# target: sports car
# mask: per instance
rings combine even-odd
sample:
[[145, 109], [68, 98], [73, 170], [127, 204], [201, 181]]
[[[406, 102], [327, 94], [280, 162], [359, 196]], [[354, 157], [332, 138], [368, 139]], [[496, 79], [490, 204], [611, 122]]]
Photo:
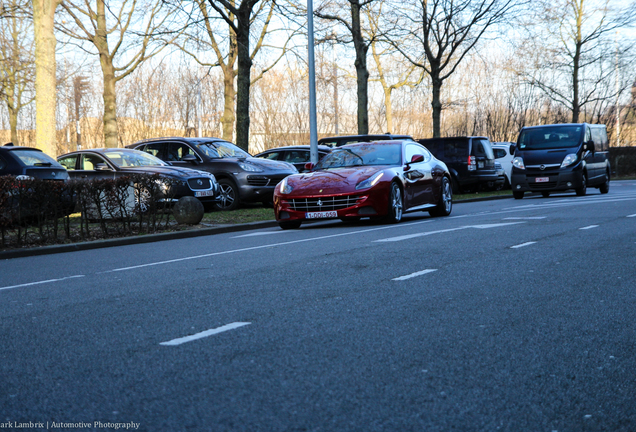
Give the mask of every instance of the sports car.
[[423, 146], [409, 139], [350, 144], [336, 148], [315, 165], [307, 164], [308, 172], [288, 176], [277, 184], [274, 193], [274, 207], [276, 219], [282, 229], [296, 229], [306, 220], [339, 218], [344, 221], [354, 221], [367, 217], [391, 223], [399, 223], [405, 212], [428, 211], [431, 216], [448, 216], [452, 209], [452, 191], [450, 174], [445, 164], [437, 159]]

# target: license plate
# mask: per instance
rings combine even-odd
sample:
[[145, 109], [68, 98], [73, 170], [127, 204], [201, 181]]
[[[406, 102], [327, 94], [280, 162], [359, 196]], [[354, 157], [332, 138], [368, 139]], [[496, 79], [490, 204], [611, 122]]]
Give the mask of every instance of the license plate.
[[199, 191], [195, 192], [194, 196], [197, 197], [203, 197], [214, 196], [214, 191], [212, 190], [208, 190], [210, 191]]
[[484, 168], [485, 164], [484, 166], [484, 162], [480, 161], [478, 163], [478, 168]]
[[322, 212], [307, 212], [306, 214], [306, 218], [308, 219], [321, 218], [333, 218], [337, 217], [337, 212], [335, 211], [326, 211]]
[[535, 178], [535, 182], [538, 183], [549, 182], [549, 177], [538, 177], [540, 178]]

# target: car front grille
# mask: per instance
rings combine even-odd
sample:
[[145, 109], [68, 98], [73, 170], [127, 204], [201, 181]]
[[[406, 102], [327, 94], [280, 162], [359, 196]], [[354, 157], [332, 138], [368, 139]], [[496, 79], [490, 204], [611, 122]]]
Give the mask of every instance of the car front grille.
[[339, 196], [314, 198], [296, 199], [287, 200], [290, 206], [293, 210], [306, 212], [325, 211], [331, 211], [345, 209], [354, 205], [355, 205], [359, 197], [358, 195], [351, 195], [347, 196]]
[[202, 177], [198, 178], [190, 178], [187, 182], [189, 187], [193, 190], [208, 190], [212, 187], [211, 183], [210, 178], [205, 177]]
[[273, 175], [269, 176], [257, 175], [247, 175], [247, 181], [250, 186], [258, 186], [262, 187], [267, 186], [274, 186], [284, 179], [289, 174], [284, 174], [280, 175]]

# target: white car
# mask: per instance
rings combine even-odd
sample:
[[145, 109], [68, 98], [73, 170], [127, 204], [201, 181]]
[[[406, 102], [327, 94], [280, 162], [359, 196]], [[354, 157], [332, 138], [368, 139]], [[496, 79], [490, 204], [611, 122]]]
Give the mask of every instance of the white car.
[[516, 144], [511, 142], [493, 142], [492, 146], [495, 158], [496, 161], [500, 163], [503, 168], [505, 172], [506, 180], [505, 187], [508, 188], [510, 187], [510, 181], [511, 177], [512, 165], [513, 156], [510, 151], [510, 146]]

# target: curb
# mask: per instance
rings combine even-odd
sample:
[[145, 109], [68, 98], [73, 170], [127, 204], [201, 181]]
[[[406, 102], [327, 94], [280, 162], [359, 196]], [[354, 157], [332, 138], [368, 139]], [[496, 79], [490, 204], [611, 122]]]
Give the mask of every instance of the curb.
[[[254, 229], [276, 227], [279, 225], [276, 221], [262, 221], [239, 224], [189, 230], [136, 236], [91, 241], [69, 244], [45, 246], [11, 250], [5, 251], [0, 251], [0, 260], [62, 253], [78, 251], [83, 251], [104, 248], [128, 245], [148, 243], [170, 240], [191, 238], [225, 233], [246, 231]], [[452, 203], [455, 204], [512, 198], [513, 197], [504, 195], [482, 198], [471, 198]]]

